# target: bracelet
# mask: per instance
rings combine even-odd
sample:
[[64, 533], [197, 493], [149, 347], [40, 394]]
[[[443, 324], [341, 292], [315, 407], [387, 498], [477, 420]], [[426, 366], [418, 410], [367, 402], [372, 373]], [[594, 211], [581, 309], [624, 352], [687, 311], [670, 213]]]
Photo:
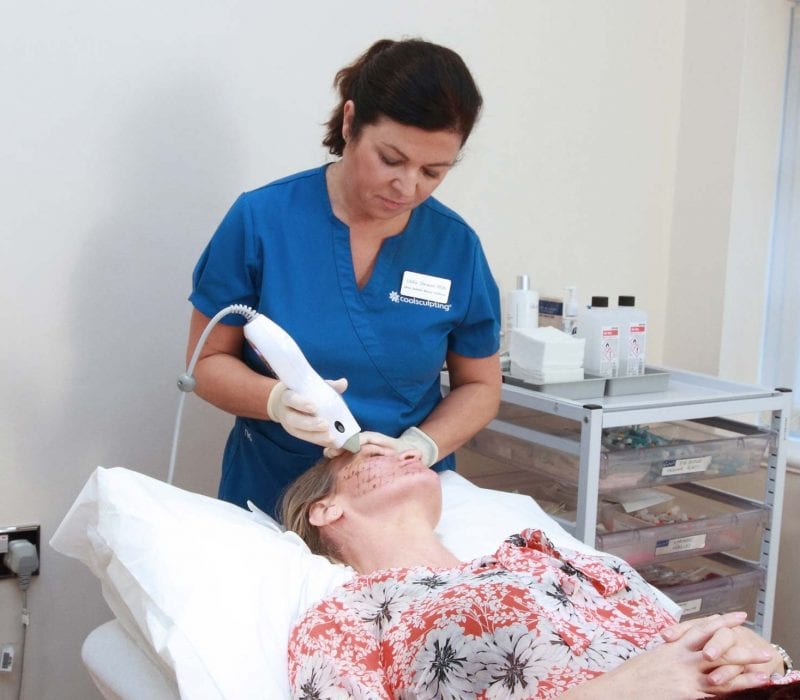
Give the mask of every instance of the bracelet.
[[793, 670], [793, 661], [791, 657], [785, 649], [781, 646], [775, 643], [770, 644], [778, 654], [779, 654], [783, 661], [784, 665], [784, 675], [787, 674]]

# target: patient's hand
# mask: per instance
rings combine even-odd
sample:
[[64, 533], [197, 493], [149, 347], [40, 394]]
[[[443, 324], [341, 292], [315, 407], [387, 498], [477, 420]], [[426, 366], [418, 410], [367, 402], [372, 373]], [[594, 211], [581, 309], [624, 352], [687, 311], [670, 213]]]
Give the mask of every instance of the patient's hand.
[[[718, 664], [708, 675], [709, 681], [715, 686], [721, 686], [715, 692], [722, 692], [722, 688], [742, 674], [762, 674], [768, 679], [771, 674], [776, 673], [783, 675], [784, 669], [783, 659], [768, 642], [756, 633], [740, 624], [730, 626], [723, 624], [709, 638], [702, 647], [702, 655], [706, 661]], [[677, 641], [694, 628], [706, 624], [708, 620], [719, 620], [724, 617], [731, 619], [735, 616], [743, 623], [746, 618], [746, 613], [731, 613], [727, 616], [715, 616], [682, 622], [662, 630], [662, 635], [667, 642]]]
[[[734, 613], [708, 617], [674, 626], [668, 636], [676, 635], [674, 639], [630, 659], [611, 671], [571, 690], [562, 696], [566, 700], [587, 700], [602, 697], [646, 697], [650, 700], [688, 700], [763, 685], [769, 681], [769, 671], [755, 670], [767, 662], [768, 654], [760, 643], [752, 647], [754, 640], [747, 634], [728, 635], [724, 630], [732, 632], [740, 626], [744, 619], [742, 615]], [[718, 672], [725, 678], [715, 683], [711, 675]]]

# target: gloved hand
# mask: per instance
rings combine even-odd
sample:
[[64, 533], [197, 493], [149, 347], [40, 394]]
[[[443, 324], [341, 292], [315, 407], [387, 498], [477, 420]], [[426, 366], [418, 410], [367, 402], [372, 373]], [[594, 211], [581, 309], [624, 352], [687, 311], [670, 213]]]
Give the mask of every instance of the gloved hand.
[[[362, 445], [371, 444], [386, 447], [401, 452], [411, 449], [418, 449], [422, 454], [422, 461], [428, 467], [432, 466], [438, 459], [438, 447], [433, 439], [417, 427], [412, 427], [404, 431], [397, 439], [378, 432], [363, 431], [360, 435], [360, 441]], [[326, 448], [325, 457], [337, 456], [333, 453], [336, 449]]]
[[[333, 442], [328, 430], [327, 422], [315, 414], [317, 409], [312, 400], [288, 388], [283, 382], [279, 381], [273, 388], [269, 395], [267, 405], [267, 412], [270, 419], [281, 424], [290, 435], [311, 443], [325, 447], [332, 446]], [[348, 384], [346, 378], [335, 380], [326, 380], [340, 394], [346, 390]]]

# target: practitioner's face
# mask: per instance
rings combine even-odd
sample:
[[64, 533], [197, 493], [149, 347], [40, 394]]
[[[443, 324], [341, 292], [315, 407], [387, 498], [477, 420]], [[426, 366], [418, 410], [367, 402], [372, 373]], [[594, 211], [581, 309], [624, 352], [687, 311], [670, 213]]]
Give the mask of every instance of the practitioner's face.
[[[459, 133], [451, 131], [429, 131], [406, 125], [384, 117], [376, 123], [363, 126], [357, 138], [348, 140], [343, 156], [347, 177], [343, 179], [349, 205], [356, 208], [355, 214], [383, 220], [406, 214], [430, 196], [443, 180], [458, 157], [462, 139]], [[348, 102], [345, 108], [345, 133], [353, 108]]]

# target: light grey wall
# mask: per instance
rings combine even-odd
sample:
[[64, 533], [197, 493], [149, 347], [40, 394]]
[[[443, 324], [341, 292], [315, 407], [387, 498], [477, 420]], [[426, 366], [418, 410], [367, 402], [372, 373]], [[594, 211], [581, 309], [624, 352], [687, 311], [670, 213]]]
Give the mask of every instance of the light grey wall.
[[[166, 473], [177, 395], [174, 380], [183, 365], [191, 267], [235, 195], [276, 177], [324, 162], [320, 128], [333, 102], [330, 86], [334, 71], [380, 36], [421, 35], [459, 50], [472, 68], [486, 98], [485, 113], [462, 161], [439, 192], [478, 229], [503, 290], [526, 271], [543, 294], [558, 294], [566, 284], [577, 284], [580, 295], [634, 293], [651, 313], [653, 360], [679, 356], [665, 351], [664, 337], [682, 317], [666, 301], [678, 279], [670, 268], [677, 192], [686, 192], [678, 162], [683, 138], [707, 109], [721, 109], [683, 88], [693, 61], [712, 61], [718, 37], [734, 31], [741, 39], [724, 45], [730, 60], [714, 66], [722, 82], [736, 84], [747, 56], [781, 43], [786, 0], [735, 0], [700, 4], [712, 8], [698, 18], [696, 0], [510, 1], [375, 2], [143, 2], [83, 0], [71, 3], [0, 3], [0, 316], [4, 333], [0, 351], [0, 525], [40, 522], [47, 541], [95, 465], [122, 465], [162, 478]], [[26, 664], [27, 698], [75, 700], [97, 697], [79, 661], [80, 644], [89, 630], [109, 617], [93, 576], [44, 546], [41, 576], [30, 587], [31, 624]], [[228, 418], [191, 397], [187, 404], [176, 482], [181, 487], [213, 494]], [[17, 641], [19, 594], [13, 582], [0, 582], [0, 642]], [[724, 180], [742, 145], [730, 138], [709, 177]], [[724, 264], [702, 280], [714, 300], [726, 286]], [[771, 128], [780, 107], [772, 93], [754, 118]], [[770, 198], [771, 177], [762, 173], [756, 209]], [[12, 698], [13, 675], [0, 678], [0, 700]], [[724, 103], [734, 114], [756, 103], [745, 95], [746, 104]], [[702, 329], [717, 348], [722, 328]], [[761, 21], [757, 7], [768, 7], [774, 22]], [[755, 155], [772, 154], [768, 136]]]

